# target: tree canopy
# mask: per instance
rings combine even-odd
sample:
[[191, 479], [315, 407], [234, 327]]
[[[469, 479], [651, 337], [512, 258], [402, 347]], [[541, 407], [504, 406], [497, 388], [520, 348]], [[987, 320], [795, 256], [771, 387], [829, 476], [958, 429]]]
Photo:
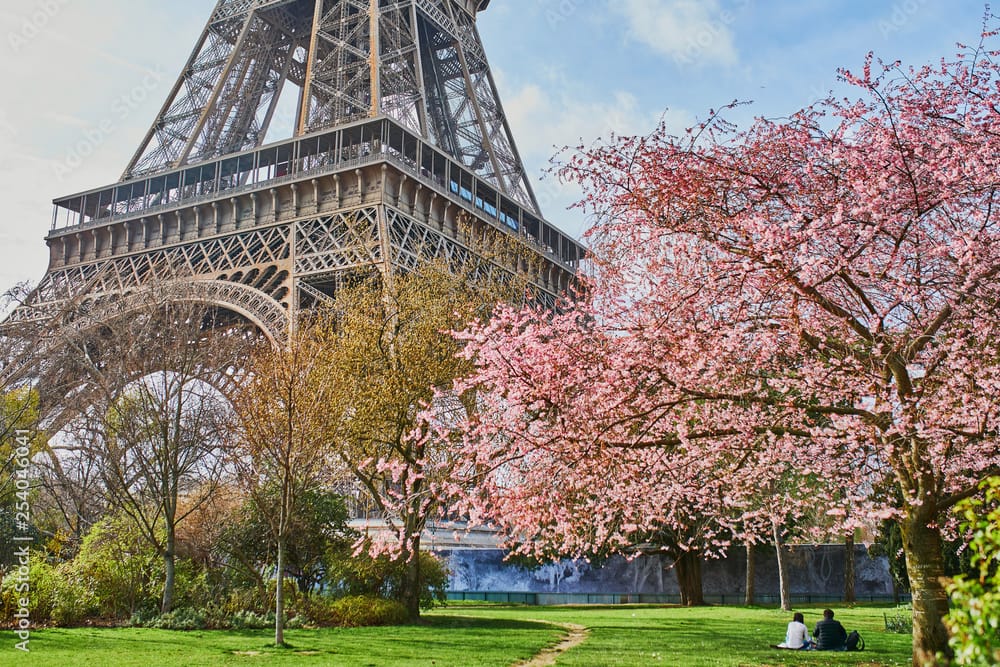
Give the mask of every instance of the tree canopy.
[[[663, 125], [646, 137], [619, 137], [576, 152], [560, 169], [563, 177], [582, 183], [596, 223], [590, 233], [595, 270], [583, 300], [555, 315], [509, 307], [461, 336], [479, 371], [471, 385], [483, 389], [484, 407], [468, 429], [465, 456], [478, 473], [469, 500], [475, 512], [526, 540], [572, 554], [608, 544], [626, 549], [636, 531], [687, 521], [677, 510], [692, 502], [723, 521], [754, 510], [749, 501], [791, 466], [803, 481], [820, 478], [840, 491], [815, 498], [815, 503], [845, 527], [892, 516], [901, 522], [913, 596], [915, 665], [947, 650], [947, 596], [942, 586], [941, 531], [954, 504], [976, 493], [979, 481], [999, 471], [1000, 309], [1000, 76], [994, 32], [979, 43], [934, 66], [909, 68], [868, 58], [861, 73], [840, 72], [859, 95], [858, 100], [829, 98], [782, 119], [759, 119], [743, 131], [725, 122], [725, 109], [677, 137]], [[771, 504], [795, 503], [793, 494], [781, 494]]]

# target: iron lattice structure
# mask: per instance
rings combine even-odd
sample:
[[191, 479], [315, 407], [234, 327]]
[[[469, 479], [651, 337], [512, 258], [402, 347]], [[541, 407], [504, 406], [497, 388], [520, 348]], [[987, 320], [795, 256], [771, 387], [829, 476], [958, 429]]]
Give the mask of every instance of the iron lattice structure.
[[125, 173], [125, 179], [258, 147], [272, 121], [283, 86], [290, 83], [300, 86], [296, 136], [381, 115], [387, 116], [442, 150], [509, 197], [540, 213], [506, 123], [475, 23], [476, 13], [489, 3], [478, 0], [220, 0], [182, 74]]
[[[24, 360], [0, 361], [0, 387], [32, 376], [42, 385], [40, 410], [51, 433], [59, 430], [75, 417], [67, 395], [84, 405], [93, 381], [29, 352], [68, 340], [99, 341], [104, 323], [127, 317], [169, 287], [171, 299], [198, 302], [251, 323], [275, 343], [281, 343], [300, 314], [331, 298], [342, 283], [362, 274], [404, 272], [432, 257], [444, 257], [454, 264], [484, 261], [481, 238], [509, 235], [520, 240], [526, 256], [513, 259], [528, 269], [538, 299], [552, 303], [568, 288], [584, 256], [584, 248], [543, 219], [512, 139], [476, 27], [476, 19], [489, 0], [219, 0], [186, 66], [119, 182], [56, 200], [48, 242], [49, 269], [28, 300], [7, 319], [11, 329], [20, 332]], [[264, 145], [264, 136], [280, 111], [279, 98], [286, 87], [298, 100], [290, 138]], [[211, 377], [221, 385], [232, 379], [225, 368]]]
[[[59, 316], [69, 302], [92, 313], [141, 292], [145, 286], [173, 282], [212, 305], [240, 314], [278, 342], [299, 313], [329, 298], [344, 278], [361, 271], [405, 271], [432, 255], [466, 263], [477, 258], [477, 240], [485, 229], [523, 239], [537, 271], [531, 275], [540, 298], [551, 301], [569, 285], [585, 253], [581, 246], [542, 218], [510, 133], [475, 23], [488, 0], [219, 0], [178, 81], [118, 183], [56, 200], [52, 228], [46, 239], [51, 254], [48, 271], [28, 302], [11, 316], [12, 320], [43, 322]], [[289, 139], [263, 145], [264, 135], [277, 114], [279, 94], [291, 85], [298, 98], [294, 132]]]
[[[552, 303], [569, 285], [584, 255], [582, 247], [542, 218], [507, 125], [475, 23], [488, 0], [219, 0], [179, 79], [118, 183], [55, 200], [48, 270], [28, 300], [7, 319], [10, 326], [33, 337], [27, 347], [56, 343], [73, 332], [124, 316], [169, 284], [181, 300], [196, 300], [248, 320], [274, 342], [282, 341], [301, 312], [329, 300], [342, 282], [362, 273], [406, 271], [429, 257], [445, 257], [455, 264], [481, 261], [479, 242], [485, 231], [521, 238], [538, 298]], [[88, 392], [66, 376], [41, 393], [49, 428], [56, 430], [73, 416], [61, 404], [66, 394]], [[286, 86], [298, 100], [291, 138], [263, 145]], [[30, 363], [13, 360], [0, 367], [2, 386], [40, 372]]]

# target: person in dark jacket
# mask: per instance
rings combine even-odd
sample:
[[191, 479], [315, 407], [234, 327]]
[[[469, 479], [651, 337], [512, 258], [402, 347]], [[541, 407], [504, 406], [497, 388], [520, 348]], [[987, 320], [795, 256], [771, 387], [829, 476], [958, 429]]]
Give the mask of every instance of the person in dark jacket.
[[816, 624], [813, 634], [816, 644], [816, 650], [830, 650], [841, 651], [845, 650], [845, 644], [847, 636], [847, 632], [843, 626], [839, 621], [834, 620], [834, 612], [828, 608], [823, 611], [823, 619]]

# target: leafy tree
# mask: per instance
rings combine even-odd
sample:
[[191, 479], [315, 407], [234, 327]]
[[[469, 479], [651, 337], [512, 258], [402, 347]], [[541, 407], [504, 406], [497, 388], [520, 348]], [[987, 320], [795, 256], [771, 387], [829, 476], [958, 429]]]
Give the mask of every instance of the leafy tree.
[[[421, 590], [420, 539], [428, 520], [443, 516], [437, 486], [451, 479], [453, 460], [446, 445], [453, 426], [474, 410], [474, 393], [454, 391], [455, 383], [471, 371], [472, 363], [459, 355], [462, 345], [446, 332], [464, 327], [475, 318], [488, 315], [496, 302], [524, 298], [525, 285], [519, 276], [495, 267], [517, 266], [515, 259], [502, 256], [506, 249], [497, 245], [495, 263], [470, 261], [460, 268], [441, 260], [426, 261], [408, 273], [360, 282], [335, 294], [321, 360], [326, 384], [334, 388], [329, 409], [338, 417], [331, 434], [331, 448], [389, 530], [366, 545], [373, 555], [385, 554], [405, 565], [406, 574], [397, 590], [412, 619], [419, 617]], [[482, 247], [492, 248], [487, 238]]]
[[[845, 535], [865, 518], [898, 518], [914, 602], [913, 663], [922, 666], [948, 650], [941, 528], [954, 505], [978, 493], [977, 482], [1000, 471], [1000, 419], [995, 398], [1000, 390], [1000, 279], [1000, 115], [1000, 71], [993, 32], [981, 44], [935, 66], [910, 69], [868, 61], [860, 74], [843, 71], [843, 80], [860, 92], [861, 100], [826, 99], [783, 120], [758, 119], [744, 132], [726, 123], [720, 113], [677, 137], [662, 126], [646, 137], [617, 137], [571, 156], [561, 174], [585, 185], [585, 206], [593, 212], [594, 277], [581, 304], [553, 317], [509, 308], [462, 336], [476, 357], [483, 409], [467, 430], [466, 461], [480, 473], [470, 499], [484, 516], [512, 533], [535, 534], [566, 551], [591, 547], [578, 528], [586, 521], [603, 543], [626, 545], [635, 528], [673, 521], [674, 498], [702, 493], [701, 476], [687, 473], [709, 467], [722, 479], [723, 505], [735, 507], [806, 453], [803, 480], [818, 475], [835, 490], [821, 504]], [[899, 502], [875, 489], [896, 488]]]
[[[15, 563], [14, 552], [19, 545], [12, 539], [17, 535], [31, 534], [36, 528], [33, 514], [35, 493], [33, 480], [24, 478], [18, 479], [20, 471], [26, 469], [21, 465], [41, 449], [41, 443], [37, 430], [37, 394], [25, 387], [0, 394], [0, 571]], [[18, 515], [25, 506], [30, 508], [31, 521], [27, 531], [23, 527], [18, 527]], [[27, 448], [28, 457], [19, 455], [19, 450], [23, 447]]]
[[251, 357], [246, 378], [233, 392], [232, 402], [236, 418], [233, 428], [234, 445], [231, 461], [240, 483], [269, 527], [275, 546], [275, 574], [277, 582], [275, 600], [275, 644], [284, 646], [285, 578], [288, 567], [288, 548], [296, 528], [296, 523], [310, 495], [334, 481], [335, 463], [328, 446], [336, 413], [333, 408], [336, 388], [325, 373], [323, 363], [324, 345], [315, 328], [304, 326], [293, 333], [288, 343], [282, 347], [262, 346]]
[[[23, 488], [30, 480], [23, 480], [19, 489], [17, 474], [25, 457], [17, 456], [19, 447], [26, 443], [29, 450], [29, 460], [45, 449], [45, 443], [39, 434], [39, 395], [33, 386], [34, 377], [31, 372], [39, 353], [37, 344], [39, 326], [32, 321], [16, 322], [9, 319], [10, 313], [23, 304], [30, 293], [29, 286], [22, 284], [6, 291], [0, 297], [0, 318], [7, 320], [0, 323], [0, 571], [11, 565], [15, 544], [12, 539], [16, 533], [25, 534], [23, 528], [18, 528], [17, 507], [27, 502], [34, 509], [35, 490]], [[28, 532], [36, 530], [33, 517]], [[32, 501], [25, 500], [30, 494]]]
[[1000, 663], [1000, 477], [992, 477], [982, 483], [986, 497], [969, 499], [959, 504], [955, 509], [962, 521], [962, 527], [971, 536], [968, 546], [971, 564], [975, 573], [957, 576], [947, 588], [952, 601], [951, 610], [945, 620], [952, 634], [950, 644], [955, 654], [955, 663], [959, 665], [995, 665]]
[[[300, 592], [309, 592], [320, 588], [328, 579], [329, 559], [339, 553], [350, 554], [356, 536], [349, 527], [347, 510], [342, 496], [323, 489], [308, 489], [302, 496], [298, 510], [292, 518], [286, 549], [285, 570], [296, 578]], [[275, 543], [269, 522], [254, 500], [249, 499], [236, 507], [227, 520], [216, 547], [221, 553], [221, 562], [239, 573], [240, 578], [254, 582], [263, 598], [266, 585], [261, 575], [275, 560]], [[265, 509], [276, 506], [276, 492], [263, 492]]]

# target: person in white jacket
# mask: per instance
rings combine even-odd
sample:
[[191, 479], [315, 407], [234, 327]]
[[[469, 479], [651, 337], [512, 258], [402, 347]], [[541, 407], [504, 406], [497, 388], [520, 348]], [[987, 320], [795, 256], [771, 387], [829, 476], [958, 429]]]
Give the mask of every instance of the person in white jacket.
[[812, 641], [808, 629], [804, 623], [804, 618], [802, 613], [796, 612], [793, 616], [793, 620], [788, 624], [785, 641], [777, 646], [780, 648], [795, 649], [809, 649], [812, 645]]

